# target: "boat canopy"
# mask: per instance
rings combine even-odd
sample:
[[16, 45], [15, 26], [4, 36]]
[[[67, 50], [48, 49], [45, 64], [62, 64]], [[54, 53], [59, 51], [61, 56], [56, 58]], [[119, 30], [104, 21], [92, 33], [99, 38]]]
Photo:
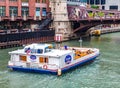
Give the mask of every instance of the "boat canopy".
[[24, 52], [27, 53], [33, 53], [42, 54], [48, 52], [50, 52], [53, 47], [52, 44], [37, 44], [35, 43], [24, 47]]

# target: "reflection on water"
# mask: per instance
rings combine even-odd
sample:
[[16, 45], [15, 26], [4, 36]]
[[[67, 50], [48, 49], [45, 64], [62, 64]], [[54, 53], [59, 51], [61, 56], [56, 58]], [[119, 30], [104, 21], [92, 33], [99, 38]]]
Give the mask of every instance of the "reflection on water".
[[[41, 74], [27, 73], [22, 72], [10, 71], [7, 68], [7, 63], [9, 59], [8, 51], [9, 53], [9, 51], [17, 49], [18, 47], [15, 48], [5, 49], [0, 50], [0, 88], [120, 88], [120, 83], [119, 85], [120, 79], [120, 68], [119, 70], [120, 64], [120, 36], [119, 38], [120, 33], [112, 33], [114, 34], [109, 34], [103, 35], [99, 37], [85, 38], [83, 40], [83, 47], [92, 47], [99, 48], [101, 53], [101, 55], [92, 63], [88, 65], [83, 66], [69, 72], [59, 77], [52, 75]], [[79, 44], [78, 40], [71, 40], [73, 41], [69, 41], [62, 43], [62, 45], [75, 46], [80, 46], [80, 42]]]

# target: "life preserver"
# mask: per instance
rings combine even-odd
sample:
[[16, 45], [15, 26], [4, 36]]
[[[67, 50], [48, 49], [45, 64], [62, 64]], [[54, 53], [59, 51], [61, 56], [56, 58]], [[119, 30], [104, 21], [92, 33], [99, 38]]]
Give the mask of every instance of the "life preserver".
[[49, 67], [47, 65], [43, 65], [43, 68], [46, 69]]

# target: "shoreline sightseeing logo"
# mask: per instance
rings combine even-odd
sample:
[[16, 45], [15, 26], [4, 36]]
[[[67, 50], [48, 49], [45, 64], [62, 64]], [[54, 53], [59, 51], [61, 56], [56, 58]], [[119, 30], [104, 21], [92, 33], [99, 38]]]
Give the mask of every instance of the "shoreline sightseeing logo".
[[36, 56], [35, 55], [31, 55], [30, 58], [31, 61], [36, 61]]
[[65, 58], [65, 62], [66, 64], [70, 64], [72, 59], [71, 55], [67, 55]]

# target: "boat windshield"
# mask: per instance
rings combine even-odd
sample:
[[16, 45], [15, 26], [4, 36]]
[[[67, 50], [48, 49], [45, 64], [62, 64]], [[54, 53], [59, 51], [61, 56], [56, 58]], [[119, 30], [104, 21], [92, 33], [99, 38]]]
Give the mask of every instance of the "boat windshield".
[[35, 53], [42, 54], [43, 53], [43, 49], [35, 49], [25, 48], [25, 52], [28, 53]]
[[42, 54], [43, 53], [43, 49], [37, 49], [37, 53]]
[[50, 52], [52, 50], [48, 48], [50, 47], [46, 47], [45, 49], [45, 53], [48, 52]]

